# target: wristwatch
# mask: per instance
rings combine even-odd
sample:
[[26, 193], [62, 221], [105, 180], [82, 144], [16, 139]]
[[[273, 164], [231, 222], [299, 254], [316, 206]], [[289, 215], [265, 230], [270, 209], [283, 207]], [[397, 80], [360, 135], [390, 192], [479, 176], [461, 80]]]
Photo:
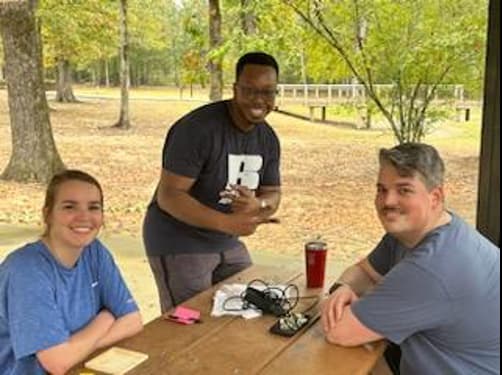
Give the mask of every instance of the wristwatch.
[[328, 293], [331, 294], [335, 292], [338, 288], [342, 286], [346, 285], [348, 284], [337, 282], [335, 282], [329, 289]]
[[267, 201], [265, 200], [267, 199], [260, 199], [259, 204], [260, 202], [260, 210], [265, 210], [269, 208], [269, 205]]

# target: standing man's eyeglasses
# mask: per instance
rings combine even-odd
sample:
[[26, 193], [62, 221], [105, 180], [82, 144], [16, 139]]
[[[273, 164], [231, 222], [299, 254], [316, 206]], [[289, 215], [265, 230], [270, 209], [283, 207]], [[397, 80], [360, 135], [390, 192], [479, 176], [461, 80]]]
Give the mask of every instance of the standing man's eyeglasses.
[[276, 88], [272, 89], [257, 89], [250, 87], [236, 84], [236, 85], [240, 90], [243, 96], [244, 96], [251, 99], [257, 98], [258, 96], [268, 100], [273, 100], [278, 93], [278, 91]]

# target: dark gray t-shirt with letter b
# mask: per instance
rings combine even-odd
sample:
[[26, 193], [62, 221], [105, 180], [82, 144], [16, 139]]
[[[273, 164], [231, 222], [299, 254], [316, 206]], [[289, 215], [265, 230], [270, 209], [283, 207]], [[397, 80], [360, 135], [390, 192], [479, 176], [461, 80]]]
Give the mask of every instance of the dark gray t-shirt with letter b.
[[[280, 147], [278, 138], [268, 123], [259, 124], [248, 132], [243, 132], [234, 125], [230, 116], [228, 101], [221, 101], [203, 106], [191, 112], [176, 122], [169, 131], [164, 145], [162, 165], [164, 169], [179, 175], [195, 179], [190, 195], [203, 204], [213, 209], [223, 212], [229, 212], [229, 206], [221, 201], [220, 193], [229, 184], [240, 184], [254, 190], [261, 186], [280, 186], [279, 160], [280, 156]], [[143, 233], [148, 256], [152, 256], [179, 253], [201, 253], [220, 252], [236, 246], [238, 242], [237, 237], [223, 233], [191, 226], [177, 220], [158, 206], [155, 194], [146, 214]]]

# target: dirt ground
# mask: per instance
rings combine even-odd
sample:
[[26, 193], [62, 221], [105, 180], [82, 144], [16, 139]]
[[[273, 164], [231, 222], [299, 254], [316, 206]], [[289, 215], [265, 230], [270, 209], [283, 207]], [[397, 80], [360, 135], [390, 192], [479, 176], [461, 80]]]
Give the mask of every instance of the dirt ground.
[[[281, 140], [283, 199], [277, 215], [282, 223], [264, 225], [253, 235], [244, 239], [252, 253], [282, 255], [293, 258], [302, 257], [304, 242], [319, 236], [328, 242], [330, 259], [346, 265], [362, 257], [376, 244], [382, 233], [373, 208], [378, 148], [392, 146], [395, 142], [390, 132], [381, 130], [357, 130], [348, 126], [325, 125], [296, 119], [273, 112], [268, 118]], [[106, 225], [105, 236], [121, 235], [136, 239], [140, 247], [142, 217], [156, 185], [160, 171], [161, 151], [166, 131], [176, 118], [201, 104], [194, 102], [155, 101], [131, 101], [132, 130], [123, 131], [106, 128], [116, 121], [118, 114], [118, 100], [86, 99], [85, 103], [61, 104], [51, 102], [51, 120], [55, 139], [62, 158], [68, 167], [82, 169], [94, 175], [102, 183], [105, 194]], [[469, 123], [447, 122], [424, 140], [439, 148], [446, 162], [448, 207], [474, 224], [477, 192], [479, 141], [479, 113]], [[40, 209], [43, 199], [44, 187], [40, 185], [0, 181], [0, 225], [41, 227]], [[6, 93], [0, 90], [0, 170], [8, 164], [11, 148]], [[151, 275], [145, 275], [145, 281], [138, 280], [138, 285], [151, 282]], [[142, 277], [135, 272], [135, 277]]]

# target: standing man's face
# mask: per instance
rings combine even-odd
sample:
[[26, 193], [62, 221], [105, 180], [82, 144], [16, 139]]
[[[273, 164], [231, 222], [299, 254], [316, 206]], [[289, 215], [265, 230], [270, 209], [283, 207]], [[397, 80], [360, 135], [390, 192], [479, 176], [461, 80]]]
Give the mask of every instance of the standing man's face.
[[242, 117], [250, 124], [258, 124], [263, 122], [268, 114], [272, 111], [274, 107], [277, 88], [277, 75], [275, 69], [269, 66], [250, 64], [246, 64], [234, 86], [234, 101]]
[[393, 235], [399, 240], [405, 244], [414, 242], [422, 238], [427, 232], [435, 219], [438, 208], [442, 207], [443, 192], [441, 187], [434, 188], [429, 191], [423, 181], [416, 175], [412, 177], [406, 177], [400, 176], [396, 168], [388, 164], [383, 164], [380, 168], [377, 185], [377, 193], [375, 199], [375, 204], [378, 216], [386, 232]]

